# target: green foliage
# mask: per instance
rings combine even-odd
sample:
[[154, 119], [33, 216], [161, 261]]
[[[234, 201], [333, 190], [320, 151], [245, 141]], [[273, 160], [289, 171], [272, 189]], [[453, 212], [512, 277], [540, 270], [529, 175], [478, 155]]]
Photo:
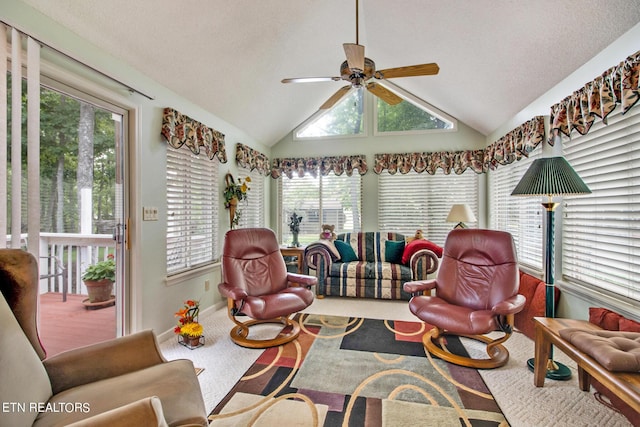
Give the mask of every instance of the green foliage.
[[89, 281], [99, 281], [105, 279], [112, 280], [110, 281], [115, 282], [115, 278], [116, 266], [115, 261], [113, 255], [109, 255], [107, 260], [98, 262], [88, 267], [83, 274], [82, 280]]
[[449, 124], [439, 119], [428, 112], [404, 100], [395, 106], [390, 105], [379, 99], [377, 100], [378, 116], [378, 132], [390, 132], [420, 130], [433, 129], [445, 129], [449, 127]]

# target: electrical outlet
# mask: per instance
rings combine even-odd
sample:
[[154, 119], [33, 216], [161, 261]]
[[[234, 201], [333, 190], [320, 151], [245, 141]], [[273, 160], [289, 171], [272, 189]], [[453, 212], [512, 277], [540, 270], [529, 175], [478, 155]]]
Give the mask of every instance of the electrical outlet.
[[205, 291], [209, 291], [210, 289], [210, 281], [208, 280], [206, 280], [204, 285], [205, 289]]
[[156, 207], [143, 207], [143, 221], [157, 221], [158, 219], [158, 208]]

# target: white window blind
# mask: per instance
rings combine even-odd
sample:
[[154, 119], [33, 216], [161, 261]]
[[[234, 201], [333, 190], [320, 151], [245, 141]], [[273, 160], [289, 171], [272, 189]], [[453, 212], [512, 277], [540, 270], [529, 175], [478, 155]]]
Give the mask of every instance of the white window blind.
[[176, 149], [167, 146], [167, 204], [168, 208], [167, 223], [167, 271], [169, 275], [184, 271], [213, 261], [218, 258], [218, 210], [219, 190], [217, 185], [219, 164], [217, 160], [211, 161], [205, 156], [196, 156], [186, 148]]
[[593, 192], [589, 195], [565, 197], [563, 202], [562, 271], [564, 279], [588, 284], [634, 300], [640, 300], [640, 190], [640, 108], [634, 107], [623, 116], [618, 109], [608, 117], [608, 126], [598, 120], [588, 134], [563, 142], [565, 157]]
[[247, 194], [247, 199], [242, 201], [238, 207], [241, 213], [238, 228], [245, 228], [264, 227], [265, 223], [265, 207], [264, 198], [265, 176], [260, 174], [255, 168], [251, 173], [248, 169], [241, 168], [238, 176], [243, 179], [250, 177], [251, 181], [248, 185], [250, 189]]
[[535, 158], [540, 156], [541, 148], [537, 148], [525, 158], [507, 165], [502, 165], [489, 172], [490, 205], [489, 226], [492, 229], [505, 231], [511, 233], [516, 244], [519, 263], [538, 271], [543, 271], [543, 224], [544, 212], [541, 198], [529, 197], [511, 196], [512, 192]]
[[299, 240], [300, 244], [308, 244], [318, 239], [321, 231], [321, 224], [334, 224], [336, 233], [352, 231], [359, 231], [361, 227], [361, 178], [359, 174], [355, 173], [350, 177], [345, 174], [339, 176], [332, 173], [326, 176], [313, 177], [307, 174], [303, 178], [295, 177], [291, 179], [284, 177], [279, 180], [280, 202], [280, 208], [282, 243], [289, 243], [293, 240], [289, 227], [289, 219], [294, 212], [304, 218], [300, 224]]
[[[456, 225], [445, 221], [453, 204], [465, 203], [469, 205], [475, 216], [478, 217], [478, 175], [469, 169], [460, 175], [452, 174], [446, 175], [440, 168], [434, 175], [423, 173], [419, 174], [413, 171], [406, 174], [399, 173], [392, 175], [385, 171], [378, 176], [378, 228], [382, 231], [392, 231], [399, 232], [408, 236], [413, 236], [418, 229], [423, 230], [423, 235], [428, 239], [439, 245], [443, 245], [448, 232]], [[475, 227], [477, 223], [469, 223], [468, 226]]]

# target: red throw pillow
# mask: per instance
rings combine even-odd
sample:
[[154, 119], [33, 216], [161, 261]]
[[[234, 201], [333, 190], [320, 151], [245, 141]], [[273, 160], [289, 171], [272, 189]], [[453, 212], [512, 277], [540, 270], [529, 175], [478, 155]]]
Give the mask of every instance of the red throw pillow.
[[605, 308], [589, 307], [589, 322], [594, 324], [606, 330], [610, 330], [614, 331], [619, 330], [619, 324], [620, 320], [623, 316], [615, 312]]
[[634, 332], [640, 332], [640, 323], [630, 319], [623, 317], [622, 316], [619, 320], [619, 331]]
[[407, 264], [410, 260], [413, 254], [422, 249], [427, 249], [433, 251], [438, 258], [442, 257], [443, 249], [439, 246], [432, 242], [428, 240], [413, 240], [405, 246], [401, 260], [403, 264]]

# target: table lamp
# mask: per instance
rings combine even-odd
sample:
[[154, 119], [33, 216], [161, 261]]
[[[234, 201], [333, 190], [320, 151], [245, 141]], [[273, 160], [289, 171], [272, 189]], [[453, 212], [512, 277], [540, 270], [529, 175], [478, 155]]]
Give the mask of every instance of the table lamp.
[[[510, 195], [517, 196], [545, 196], [549, 199], [541, 204], [547, 212], [546, 218], [547, 224], [546, 230], [545, 275], [546, 290], [545, 297], [545, 317], [555, 318], [555, 311], [554, 256], [554, 211], [558, 204], [552, 201], [552, 197], [570, 195], [588, 194], [592, 192], [569, 164], [564, 157], [549, 157], [536, 159], [525, 173]], [[546, 378], [558, 380], [568, 380], [571, 376], [571, 372], [568, 367], [553, 360], [553, 348], [551, 348], [547, 368]], [[534, 359], [529, 359], [527, 363], [530, 370], [534, 370]]]
[[470, 208], [467, 204], [453, 204], [451, 209], [446, 219], [446, 222], [458, 222], [454, 228], [467, 228], [465, 222], [475, 222], [476, 220], [475, 216]]

